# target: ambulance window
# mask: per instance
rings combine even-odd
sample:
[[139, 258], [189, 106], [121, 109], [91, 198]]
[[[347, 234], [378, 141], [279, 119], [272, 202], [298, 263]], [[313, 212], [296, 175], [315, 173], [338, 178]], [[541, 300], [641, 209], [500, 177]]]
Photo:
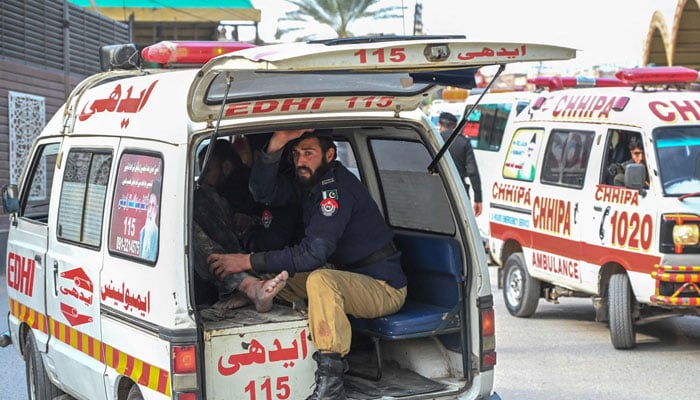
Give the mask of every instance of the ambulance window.
[[110, 253], [141, 259], [153, 264], [158, 257], [159, 243], [159, 226], [161, 202], [161, 189], [163, 162], [160, 156], [145, 154], [124, 153], [119, 162], [111, 216], [109, 244]]
[[666, 195], [676, 196], [700, 192], [700, 126], [669, 126], [654, 129], [653, 134], [653, 141], [655, 148], [663, 190]]
[[606, 150], [605, 161], [601, 173], [600, 183], [609, 185], [613, 185], [615, 176], [621, 171], [621, 164], [630, 159], [631, 155], [629, 148], [630, 139], [634, 136], [639, 137], [639, 132], [613, 129], [609, 130], [606, 145]]
[[481, 104], [476, 107], [469, 116], [463, 132], [466, 136], [472, 140], [472, 144], [475, 149], [497, 152], [500, 149], [504, 131], [513, 105], [510, 103], [496, 103], [492, 104]]
[[508, 178], [531, 182], [533, 181], [536, 175], [537, 161], [540, 150], [543, 134], [543, 129], [535, 129], [527, 128], [516, 131], [510, 144], [503, 167], [502, 173], [504, 178]]
[[394, 227], [449, 234], [454, 235], [455, 227], [448, 198], [439, 175], [431, 174], [426, 170], [431, 161], [430, 154], [423, 144], [416, 142], [393, 140], [370, 140], [370, 147], [377, 167], [381, 186], [384, 192], [384, 198], [386, 210], [390, 225]]
[[553, 130], [548, 143], [543, 165], [542, 180], [543, 183], [582, 188], [584, 183], [585, 174], [590, 154], [590, 150], [594, 137], [594, 132], [578, 131]]
[[359, 171], [354, 153], [350, 142], [345, 140], [338, 140], [334, 140], [337, 150], [337, 160], [339, 161], [359, 179], [362, 180]]
[[97, 152], [89, 150], [78, 150], [72, 149], [69, 153], [67, 158], [61, 191], [58, 214], [57, 235], [59, 239], [84, 244], [96, 248], [100, 246], [105, 201], [107, 189], [107, 182], [111, 165], [112, 157], [111, 153]]
[[59, 143], [50, 143], [39, 147], [35, 158], [32, 163], [28, 188], [22, 196], [20, 215], [25, 218], [46, 223], [48, 223], [48, 216], [53, 178], [53, 174], [60, 145]]

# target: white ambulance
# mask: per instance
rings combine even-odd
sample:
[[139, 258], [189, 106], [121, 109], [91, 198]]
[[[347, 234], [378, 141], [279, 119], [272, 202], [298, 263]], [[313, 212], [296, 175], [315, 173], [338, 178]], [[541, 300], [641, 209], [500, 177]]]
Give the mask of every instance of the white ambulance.
[[[620, 70], [614, 80], [601, 80], [600, 87], [558, 90], [541, 93], [527, 112], [509, 126], [498, 179], [491, 191], [491, 247], [493, 258], [503, 267], [501, 283], [507, 308], [513, 316], [528, 317], [535, 313], [540, 297], [556, 303], [559, 296], [591, 296], [596, 310], [596, 320], [609, 322], [612, 345], [620, 350], [635, 347], [635, 325], [651, 318], [670, 315], [700, 315], [700, 95], [697, 89], [698, 71], [680, 67], [656, 67]], [[561, 87], [561, 79], [557, 79], [550, 87]], [[597, 84], [589, 80], [586, 86]]]
[[[494, 182], [500, 175], [500, 168], [493, 168], [493, 161], [501, 151], [505, 129], [510, 122], [529, 107], [530, 100], [536, 95], [532, 92], [524, 91], [486, 91], [480, 88], [467, 91], [449, 87], [442, 90], [442, 99], [433, 100], [428, 115], [431, 120], [436, 126], [441, 112], [450, 112], [459, 120], [466, 116], [466, 120], [461, 133], [470, 139], [479, 171], [481, 181], [482, 199], [482, 214], [476, 218], [478, 227], [483, 239], [487, 253], [489, 254], [489, 225], [490, 203], [488, 199]], [[467, 193], [473, 198], [474, 193]]]
[[[260, 47], [228, 53], [224, 43], [164, 42], [142, 50], [143, 61], [166, 68], [142, 68], [134, 45], [106, 47], [102, 55], [112, 70], [87, 78], [77, 86], [34, 143], [20, 181], [3, 188], [3, 204], [11, 219], [7, 251], [7, 284], [10, 306], [9, 331], [0, 337], [23, 355], [26, 365], [29, 398], [47, 400], [66, 394], [82, 400], [304, 399], [313, 392], [316, 364], [304, 306], [275, 304], [271, 311], [258, 314], [252, 306], [225, 310], [209, 307], [195, 283], [192, 217], [198, 167], [198, 150], [208, 141], [218, 138], [251, 143], [275, 129], [325, 128], [331, 130], [342, 162], [354, 171], [371, 192], [395, 234], [395, 244], [402, 252], [401, 262], [409, 281], [406, 305], [398, 313], [381, 318], [355, 321], [349, 371], [345, 384], [349, 398], [499, 399], [493, 389], [496, 358], [493, 302], [486, 260], [465, 192], [450, 157], [438, 157], [443, 142], [419, 108], [422, 99], [437, 88], [445, 70], [458, 75], [466, 87], [473, 86], [475, 68], [485, 64], [568, 59], [575, 56], [574, 49], [526, 43], [474, 43], [456, 37], [364, 38]], [[199, 62], [201, 67], [176, 68]]]

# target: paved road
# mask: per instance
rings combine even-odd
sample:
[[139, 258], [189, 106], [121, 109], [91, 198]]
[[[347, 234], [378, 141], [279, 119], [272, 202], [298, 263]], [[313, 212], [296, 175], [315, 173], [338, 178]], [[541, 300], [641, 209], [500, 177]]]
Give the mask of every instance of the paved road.
[[635, 400], [682, 399], [698, 398], [697, 379], [700, 374], [700, 317], [677, 317], [639, 326], [637, 336], [637, 347], [632, 350], [616, 350], [611, 346], [608, 326], [594, 321], [594, 312], [590, 299], [576, 298], [563, 298], [558, 306], [541, 300], [537, 311], [530, 319], [512, 317], [505, 308], [501, 290], [495, 286], [495, 268], [491, 267], [491, 272], [496, 308], [496, 335], [498, 356], [495, 389], [505, 400], [590, 399], [602, 400], [613, 399]]
[[[637, 349], [624, 351], [615, 350], [610, 343], [609, 332], [606, 325], [594, 322], [593, 308], [589, 299], [563, 299], [558, 306], [541, 301], [537, 313], [531, 318], [523, 319], [510, 316], [504, 306], [501, 291], [495, 286], [495, 269], [491, 268], [495, 299], [498, 359], [495, 388], [504, 400], [533, 400], [566, 399], [627, 400], [698, 399], [697, 379], [700, 374], [700, 317], [683, 317], [663, 320], [640, 327], [637, 337]], [[24, 363], [14, 348], [0, 349], [0, 400], [26, 400]], [[7, 300], [4, 276], [0, 276], [0, 316], [0, 331], [7, 329]]]
[[[25, 373], [23, 360], [15, 349], [11, 347], [0, 348], [0, 399], [7, 400], [27, 400]], [[0, 275], [0, 333], [7, 331], [7, 317], [9, 309], [6, 288], [6, 280], [4, 275]]]

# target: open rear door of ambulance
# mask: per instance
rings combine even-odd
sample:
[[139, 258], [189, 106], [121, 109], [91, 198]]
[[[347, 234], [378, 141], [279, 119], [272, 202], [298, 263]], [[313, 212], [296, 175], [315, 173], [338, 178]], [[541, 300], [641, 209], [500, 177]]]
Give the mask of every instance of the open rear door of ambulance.
[[[447, 85], [471, 88], [475, 86], [473, 76], [478, 68], [488, 65], [502, 65], [519, 62], [537, 62], [572, 59], [577, 54], [575, 49], [542, 44], [489, 42], [472, 42], [460, 37], [451, 36], [445, 37], [376, 37], [337, 39], [317, 42], [284, 44], [252, 48], [225, 54], [213, 59], [202, 67], [189, 92], [188, 111], [190, 118], [197, 122], [213, 121], [219, 118], [226, 119], [239, 117], [241, 110], [234, 104], [254, 98], [294, 98], [321, 89], [329, 104], [335, 104], [335, 111], [353, 110], [343, 96], [352, 88], [354, 94], [393, 96], [406, 99], [403, 103], [392, 105], [396, 111], [414, 109], [420, 105], [420, 95], [436, 85]], [[319, 76], [360, 72], [358, 81], [347, 85], [328, 83], [328, 87], [319, 87]], [[407, 79], [394, 80], [379, 84], [383, 74], [405, 73]], [[298, 80], [283, 79], [284, 84], [275, 85], [275, 80], [286, 74], [298, 74]], [[314, 85], [304, 85], [305, 78], [314, 80]], [[337, 92], [337, 102], [332, 102], [334, 87]], [[222, 108], [223, 98], [231, 106]], [[261, 90], [261, 84], [270, 90]]]
[[[514, 62], [563, 60], [575, 57], [575, 50], [556, 46], [518, 43], [473, 43], [457, 37], [427, 38], [379, 38], [342, 39], [309, 43], [297, 43], [254, 48], [228, 53], [213, 59], [203, 66], [190, 87], [188, 103], [189, 117], [196, 122], [205, 122], [209, 128], [238, 119], [258, 129], [272, 127], [266, 117], [291, 116], [288, 120], [276, 117], [275, 121], [305, 121], [303, 114], [343, 113], [346, 118], [350, 114], [371, 111], [390, 111], [396, 114], [417, 109], [428, 92], [440, 84], [470, 88], [475, 86], [474, 76], [478, 68], [487, 65], [503, 65]], [[273, 348], [274, 363], [266, 363], [264, 388], [275, 387], [286, 396], [298, 390], [310, 390], [312, 376], [308, 373], [314, 366], [309, 364], [313, 345], [309, 340], [306, 320], [290, 318], [279, 323], [212, 329], [204, 332], [205, 359], [218, 364], [206, 370], [207, 398], [230, 398], [233, 379], [240, 381], [246, 392], [254, 393], [257, 372], [253, 370], [254, 364], [262, 364], [265, 356], [264, 345]], [[465, 301], [472, 311], [469, 318], [461, 318], [460, 332], [467, 332], [467, 320], [475, 333], [479, 323], [476, 311], [477, 298], [491, 299], [490, 285], [483, 285]], [[469, 346], [464, 345], [461, 361], [465, 375], [473, 374], [472, 356], [466, 356]], [[470, 275], [471, 279], [488, 275], [486, 261], [473, 268], [479, 272]], [[290, 354], [289, 359], [276, 357], [278, 349], [282, 355]], [[492, 307], [492, 303], [481, 302], [480, 308]], [[482, 328], [482, 336], [495, 336]], [[214, 127], [211, 133], [213, 138], [218, 132]], [[238, 370], [242, 364], [251, 368]], [[288, 369], [291, 361], [296, 369]], [[472, 383], [471, 375], [464, 379]]]

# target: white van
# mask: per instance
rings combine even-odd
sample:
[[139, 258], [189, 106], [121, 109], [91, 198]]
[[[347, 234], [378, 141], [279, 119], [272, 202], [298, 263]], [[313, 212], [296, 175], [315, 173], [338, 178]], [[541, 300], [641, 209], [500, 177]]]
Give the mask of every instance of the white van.
[[[455, 37], [359, 38], [252, 48], [209, 59], [211, 54], [222, 54], [220, 43], [164, 42], [142, 50], [144, 62], [166, 63], [165, 68], [140, 68], [134, 45], [105, 47], [103, 55], [111, 70], [81, 81], [35, 141], [19, 183], [3, 188], [3, 205], [12, 218], [7, 248], [8, 332], [3, 335], [26, 360], [29, 398], [47, 400], [65, 393], [82, 400], [304, 399], [313, 392], [315, 367], [305, 308], [278, 303], [268, 313], [257, 313], [252, 306], [221, 311], [200, 302], [204, 294], [195, 287], [192, 222], [198, 151], [205, 142], [218, 138], [250, 142], [271, 131], [315, 127], [331, 130], [343, 163], [355, 171], [372, 195], [394, 233], [408, 283], [407, 304], [396, 314], [371, 320], [356, 320], [346, 387], [349, 398], [499, 399], [493, 389], [496, 358], [493, 302], [486, 261], [466, 195], [450, 157], [436, 158], [443, 143], [419, 108], [422, 99], [438, 86], [443, 71], [459, 71], [466, 85], [473, 85], [474, 67], [483, 64], [566, 59], [574, 57], [575, 49], [520, 43], [472, 43]], [[182, 57], [207, 63], [200, 67], [182, 68]], [[490, 49], [509, 49], [506, 56], [483, 51]]]
[[[535, 94], [531, 92], [523, 91], [493, 92], [480, 89], [473, 89], [468, 92], [468, 96], [460, 101], [440, 99], [434, 100], [431, 104], [428, 115], [432, 123], [436, 125], [441, 112], [450, 112], [459, 120], [471, 109], [461, 134], [470, 138], [479, 171], [483, 198], [482, 209], [482, 214], [476, 218], [478, 227], [485, 244], [487, 254], [489, 245], [489, 223], [490, 205], [489, 197], [493, 188], [493, 184], [500, 175], [499, 169], [493, 167], [493, 162], [502, 148], [503, 136], [509, 122], [526, 110]], [[460, 91], [452, 90], [456, 93], [448, 95], [453, 99], [458, 98]]]
[[[596, 310], [596, 320], [609, 322], [612, 343], [618, 350], [635, 347], [635, 325], [651, 318], [668, 315], [700, 315], [700, 290], [697, 284], [700, 274], [700, 93], [685, 89], [697, 81], [698, 72], [680, 67], [654, 67], [618, 71], [618, 87], [599, 87], [543, 92], [533, 101], [529, 112], [509, 125], [504, 145], [508, 146], [500, 161], [500, 176], [495, 183], [491, 198], [491, 248], [493, 257], [503, 269], [504, 300], [511, 315], [527, 317], [535, 313], [540, 297], [556, 303], [559, 296], [591, 296]], [[645, 159], [646, 164], [627, 161], [634, 156]]]

